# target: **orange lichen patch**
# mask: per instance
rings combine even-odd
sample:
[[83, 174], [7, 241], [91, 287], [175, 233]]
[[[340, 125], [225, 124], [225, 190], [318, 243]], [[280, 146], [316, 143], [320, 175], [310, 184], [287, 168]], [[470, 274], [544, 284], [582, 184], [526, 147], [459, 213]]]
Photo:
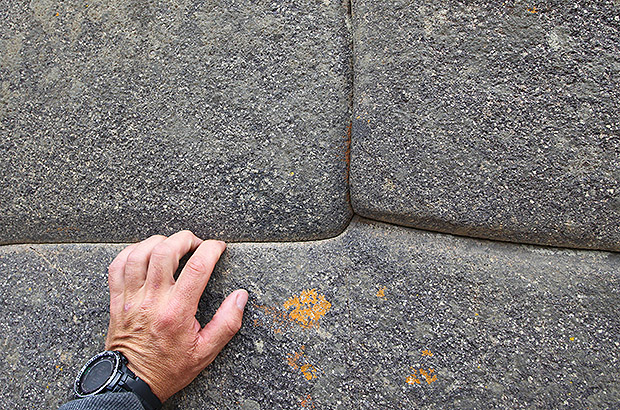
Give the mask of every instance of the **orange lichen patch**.
[[324, 295], [318, 293], [317, 288], [302, 291], [299, 296], [293, 296], [284, 303], [283, 307], [288, 311], [292, 308], [292, 311], [289, 312], [289, 317], [297, 322], [302, 328], [307, 329], [318, 325], [319, 319], [327, 313], [331, 307], [331, 303], [327, 301]]
[[304, 376], [307, 380], [310, 380], [317, 377], [317, 373], [316, 369], [313, 365], [309, 364], [303, 364], [300, 369]]
[[430, 350], [427, 349], [422, 351], [422, 356], [431, 356], [432, 358], [433, 354]]
[[420, 380], [417, 377], [417, 371], [413, 370], [414, 373], [407, 377], [406, 382], [407, 383], [412, 385], [415, 384], [420, 384]]
[[385, 298], [385, 290], [387, 289], [385, 286], [379, 290], [376, 294], [377, 297], [381, 298]]
[[288, 365], [295, 370], [300, 370], [303, 375], [305, 379], [309, 381], [317, 377], [317, 368], [313, 365], [307, 362], [304, 353], [306, 347], [302, 345], [300, 351], [288, 354], [287, 361]]
[[278, 306], [253, 305], [255, 308], [261, 310], [266, 317], [254, 319], [254, 326], [265, 326], [279, 334], [291, 327], [294, 322], [289, 316], [287, 311]]
[[419, 369], [420, 373], [426, 380], [428, 384], [430, 384], [435, 381], [437, 380], [437, 376], [433, 374], [434, 372], [434, 368], [433, 370], [432, 368], [427, 371], [426, 371], [423, 369]]
[[[434, 373], [434, 369], [431, 368], [427, 371], [421, 368], [419, 371], [420, 375], [424, 378], [429, 385], [433, 382], [437, 380], [437, 376]], [[413, 385], [414, 384], [421, 384], [420, 380], [418, 377], [418, 371], [412, 368], [412, 374], [407, 377], [406, 383]]]
[[535, 7], [529, 7], [527, 10], [531, 13], [538, 13], [538, 11], [537, 7], [533, 6]]
[[303, 358], [305, 346], [302, 345], [300, 351], [288, 355], [287, 362], [292, 368], [296, 370], [300, 368], [299, 361]]
[[312, 408], [312, 409], [316, 408], [310, 395], [311, 394], [307, 394], [306, 397], [301, 400], [300, 404], [302, 408]]

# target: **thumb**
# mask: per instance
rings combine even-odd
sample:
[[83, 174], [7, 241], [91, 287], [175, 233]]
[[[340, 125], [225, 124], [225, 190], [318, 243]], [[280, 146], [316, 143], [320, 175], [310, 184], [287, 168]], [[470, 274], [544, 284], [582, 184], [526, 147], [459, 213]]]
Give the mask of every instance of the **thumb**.
[[248, 299], [248, 291], [240, 289], [230, 294], [222, 303], [210, 322], [199, 332], [200, 342], [199, 344], [203, 354], [203, 357], [214, 358], [241, 328], [244, 309]]

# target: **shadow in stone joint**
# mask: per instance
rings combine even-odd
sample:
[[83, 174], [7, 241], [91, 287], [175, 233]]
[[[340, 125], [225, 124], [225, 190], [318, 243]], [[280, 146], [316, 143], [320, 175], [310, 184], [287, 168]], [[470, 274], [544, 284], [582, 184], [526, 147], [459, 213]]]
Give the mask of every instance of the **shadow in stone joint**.
[[[555, 249], [563, 249], [579, 251], [607, 252], [620, 255], [620, 252], [612, 250], [606, 249], [583, 248], [568, 246], [556, 245], [552, 245], [530, 242], [522, 242], [505, 240], [479, 236], [474, 236], [456, 233], [448, 231], [434, 230], [417, 227], [398, 223], [399, 222], [390, 221], [364, 216], [359, 214], [354, 211], [352, 220], [349, 224], [356, 219], [363, 221], [371, 221], [403, 228], [411, 229], [419, 231], [454, 236], [452, 237], [466, 238], [484, 241], [510, 244], [517, 245], [523, 245], [542, 248]], [[348, 225], [345, 229], [345, 231], [348, 229]]]

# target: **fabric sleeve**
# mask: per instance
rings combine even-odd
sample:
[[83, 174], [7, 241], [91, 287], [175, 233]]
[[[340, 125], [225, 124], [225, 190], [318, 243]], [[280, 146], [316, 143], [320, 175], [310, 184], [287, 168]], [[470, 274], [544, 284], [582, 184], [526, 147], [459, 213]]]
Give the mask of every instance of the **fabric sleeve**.
[[74, 400], [63, 405], [58, 410], [145, 410], [137, 396], [130, 392], [123, 393], [110, 393], [100, 394], [81, 399]]

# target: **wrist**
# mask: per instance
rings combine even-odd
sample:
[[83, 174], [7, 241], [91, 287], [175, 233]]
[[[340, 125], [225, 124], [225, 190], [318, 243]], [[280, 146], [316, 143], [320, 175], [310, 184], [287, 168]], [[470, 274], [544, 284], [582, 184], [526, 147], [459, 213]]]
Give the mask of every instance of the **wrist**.
[[74, 391], [77, 397], [82, 398], [109, 392], [131, 392], [135, 394], [142, 403], [146, 410], [159, 410], [162, 405], [161, 400], [152, 391], [148, 383], [143, 380], [127, 367], [128, 361], [122, 353], [117, 351], [104, 351], [91, 358], [81, 369], [74, 383]]
[[159, 399], [161, 403], [165, 402], [171, 395], [166, 395], [166, 392], [159, 386], [162, 386], [162, 383], [158, 383], [156, 379], [148, 374], [148, 373], [138, 366], [130, 361], [127, 365], [130, 371], [131, 371], [138, 377], [148, 385], [152, 393]]

